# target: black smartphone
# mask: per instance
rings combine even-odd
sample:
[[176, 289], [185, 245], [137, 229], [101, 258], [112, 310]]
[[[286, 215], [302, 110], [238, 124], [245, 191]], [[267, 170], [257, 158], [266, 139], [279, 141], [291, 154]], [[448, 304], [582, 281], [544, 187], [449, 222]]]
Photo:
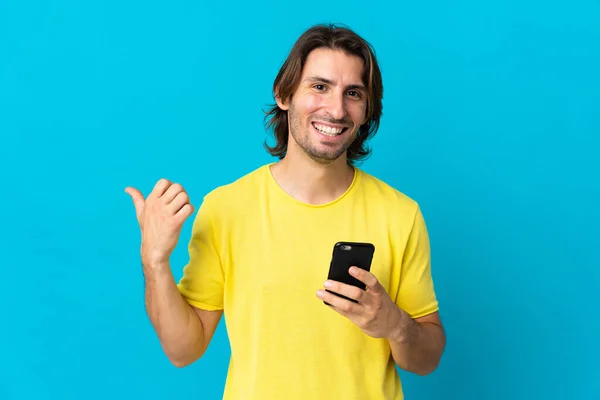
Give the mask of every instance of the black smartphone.
[[[364, 270], [370, 271], [372, 261], [375, 249], [375, 247], [372, 243], [356, 242], [339, 242], [334, 245], [328, 276], [328, 279], [344, 283], [355, 286], [363, 290], [367, 287], [365, 284], [349, 274], [349, 268], [355, 266]], [[328, 290], [327, 291], [338, 296], [349, 300], [356, 303], [358, 301]], [[330, 305], [326, 302], [323, 303]]]

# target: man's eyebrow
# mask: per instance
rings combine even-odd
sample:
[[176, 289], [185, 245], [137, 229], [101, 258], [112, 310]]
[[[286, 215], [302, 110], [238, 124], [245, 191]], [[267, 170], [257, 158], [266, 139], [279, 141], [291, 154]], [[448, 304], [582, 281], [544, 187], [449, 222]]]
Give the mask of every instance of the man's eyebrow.
[[[303, 80], [310, 82], [322, 82], [331, 85], [335, 84], [332, 80], [325, 78], [317, 76], [310, 76], [306, 78]], [[354, 89], [362, 90], [366, 90], [365, 86], [362, 84], [351, 84], [346, 87], [347, 90]]]

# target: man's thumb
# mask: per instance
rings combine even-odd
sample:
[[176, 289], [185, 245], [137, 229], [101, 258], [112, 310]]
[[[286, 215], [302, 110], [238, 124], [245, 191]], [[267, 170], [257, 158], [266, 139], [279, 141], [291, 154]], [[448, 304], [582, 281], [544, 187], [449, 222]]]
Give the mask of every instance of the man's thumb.
[[139, 217], [142, 211], [145, 200], [141, 192], [138, 190], [132, 187], [127, 187], [124, 192], [128, 193], [131, 197], [136, 211], [136, 217], [140, 218]]

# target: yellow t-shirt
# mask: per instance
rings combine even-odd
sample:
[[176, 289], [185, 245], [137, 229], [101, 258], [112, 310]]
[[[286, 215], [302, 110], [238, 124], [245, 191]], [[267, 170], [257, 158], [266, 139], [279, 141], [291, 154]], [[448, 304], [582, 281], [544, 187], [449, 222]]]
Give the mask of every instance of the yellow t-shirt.
[[349, 320], [328, 307], [316, 295], [326, 279], [334, 244], [339, 241], [371, 242], [376, 246], [371, 270], [395, 302], [414, 318], [437, 311], [438, 307], [430, 271], [430, 248], [425, 224], [417, 202], [356, 167], [352, 184], [345, 193], [332, 203], [315, 206], [297, 201], [282, 190], [272, 176], [269, 165], [264, 165], [232, 183], [218, 188], [206, 195], [194, 221], [189, 248], [190, 260], [178, 285], [183, 296], [193, 306], [207, 310], [223, 309], [231, 350], [231, 356], [224, 394], [224, 400], [302, 400], [325, 399], [364, 400], [403, 399], [402, 386], [392, 358], [388, 341], [370, 337]]

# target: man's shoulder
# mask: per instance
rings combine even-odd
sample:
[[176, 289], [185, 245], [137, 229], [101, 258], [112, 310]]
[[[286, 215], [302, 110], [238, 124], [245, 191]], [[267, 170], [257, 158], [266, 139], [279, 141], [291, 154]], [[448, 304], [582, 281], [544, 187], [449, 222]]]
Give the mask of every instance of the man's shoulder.
[[360, 170], [361, 172], [363, 186], [370, 199], [374, 200], [379, 203], [379, 206], [385, 206], [402, 211], [415, 211], [420, 207], [417, 201], [386, 181], [374, 175], [363, 170]]
[[248, 201], [252, 196], [265, 182], [268, 171], [269, 163], [258, 167], [250, 171], [228, 183], [223, 184], [212, 189], [204, 197], [204, 202], [220, 206], [226, 204], [230, 206], [239, 203], [247, 204]]

